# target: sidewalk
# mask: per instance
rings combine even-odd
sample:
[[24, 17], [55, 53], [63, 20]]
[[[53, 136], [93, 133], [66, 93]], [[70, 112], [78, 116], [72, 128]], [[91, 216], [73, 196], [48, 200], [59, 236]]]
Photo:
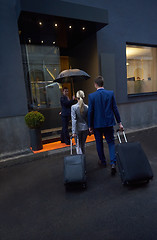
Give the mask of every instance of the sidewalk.
[[[69, 151], [70, 146], [60, 142], [61, 141], [58, 141], [50, 143], [44, 144], [43, 145], [43, 149], [42, 149], [38, 151], [32, 151], [32, 150], [28, 153], [15, 156], [11, 156], [11, 157], [0, 160], [0, 168], [12, 166], [18, 164], [20, 164], [40, 159], [55, 154], [60, 154], [60, 153]], [[94, 135], [92, 135], [87, 137], [86, 144], [87, 145], [94, 143], [95, 141]], [[73, 146], [75, 146], [75, 142], [73, 138]]]
[[156, 178], [157, 166], [157, 127], [139, 131], [127, 133], [128, 141], [140, 141], [141, 144], [151, 164], [154, 174], [154, 179], [148, 184], [140, 186], [130, 187], [124, 187], [121, 183], [120, 177], [118, 173], [113, 177], [110, 173], [109, 156], [107, 144], [103, 143], [108, 164], [106, 168], [100, 168], [97, 163], [98, 159], [96, 149], [95, 142], [87, 144], [86, 151], [87, 175], [87, 190], [78, 189], [74, 189], [66, 193], [63, 182], [63, 160], [65, 155], [70, 154], [64, 149], [49, 151], [44, 157], [44, 154], [48, 152], [34, 154], [35, 159], [28, 161], [23, 164], [12, 165], [12, 167], [2, 168], [0, 170], [0, 240], [7, 240], [83, 240], [157, 240], [157, 229], [156, 225], [157, 219], [157, 182]]
[[[31, 151], [28, 153], [15, 156], [14, 155], [10, 157], [6, 158], [0, 160], [0, 168], [7, 167], [18, 164], [20, 164], [44, 158], [54, 154], [59, 154], [65, 152], [65, 153], [69, 151], [69, 146], [68, 146], [65, 144], [63, 144], [59, 141], [55, 142], [46, 144], [43, 145], [43, 149], [38, 151]], [[154, 129], [156, 129], [156, 126], [148, 128], [135, 130], [136, 129], [127, 129], [125, 130], [126, 134], [131, 134], [138, 132], [148, 131]], [[95, 144], [95, 140], [94, 135], [92, 135], [87, 137], [86, 146], [90, 145], [91, 144]], [[116, 132], [115, 134], [115, 139], [117, 139]], [[105, 139], [104, 140], [105, 142]], [[74, 144], [75, 146], [75, 143]]]

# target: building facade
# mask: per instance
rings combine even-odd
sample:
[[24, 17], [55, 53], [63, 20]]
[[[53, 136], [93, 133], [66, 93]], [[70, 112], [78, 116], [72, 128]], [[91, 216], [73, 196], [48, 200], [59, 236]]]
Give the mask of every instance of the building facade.
[[51, 1], [47, 0], [0, 0], [0, 23], [1, 29], [0, 46], [1, 50], [0, 65], [1, 72], [0, 79], [0, 134], [1, 144], [0, 148], [1, 158], [14, 154], [23, 153], [30, 151], [30, 146], [29, 131], [24, 121], [24, 117], [27, 112], [31, 110], [38, 110], [44, 114], [46, 119], [43, 129], [50, 129], [60, 127], [61, 123], [59, 114], [60, 106], [61, 86], [68, 86], [72, 95], [72, 87], [71, 82], [64, 82], [60, 85], [54, 81], [60, 71], [69, 68], [78, 68], [87, 72], [92, 77], [88, 80], [74, 81], [74, 88], [75, 92], [79, 89], [85, 90], [87, 103], [88, 99], [88, 94], [94, 91], [93, 80], [99, 74], [103, 76], [105, 81], [105, 88], [114, 90], [124, 127], [129, 129], [133, 128], [135, 129], [148, 127], [157, 125], [157, 35], [156, 26], [157, 16], [155, 11], [157, 4], [155, 0], [148, 1], [136, 0], [129, 2], [122, 0], [118, 1], [112, 0], [99, 1], [89, 0], [72, 0], [67, 1], [55, 0]]

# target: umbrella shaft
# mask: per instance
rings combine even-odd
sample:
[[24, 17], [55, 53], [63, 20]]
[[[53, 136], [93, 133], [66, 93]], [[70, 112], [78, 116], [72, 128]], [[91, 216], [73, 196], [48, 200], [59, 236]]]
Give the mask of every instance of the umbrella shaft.
[[72, 80], [72, 89], [73, 97], [75, 94], [74, 89], [73, 78]]

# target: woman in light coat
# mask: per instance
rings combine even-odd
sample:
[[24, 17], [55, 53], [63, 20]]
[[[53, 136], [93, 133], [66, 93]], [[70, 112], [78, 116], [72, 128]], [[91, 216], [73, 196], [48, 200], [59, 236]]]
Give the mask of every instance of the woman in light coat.
[[71, 110], [72, 128], [72, 134], [74, 138], [78, 137], [79, 141], [79, 147], [77, 151], [77, 153], [84, 154], [85, 152], [85, 144], [88, 133], [88, 112], [88, 106], [84, 103], [83, 99], [85, 96], [84, 92], [81, 90], [79, 90], [76, 94], [76, 96], [78, 103], [74, 105], [72, 105]]

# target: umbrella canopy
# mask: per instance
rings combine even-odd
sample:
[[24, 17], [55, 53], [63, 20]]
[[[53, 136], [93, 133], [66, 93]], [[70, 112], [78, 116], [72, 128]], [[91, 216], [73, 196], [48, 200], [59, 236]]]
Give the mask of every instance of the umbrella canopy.
[[72, 78], [74, 80], [87, 79], [91, 77], [84, 71], [79, 69], [67, 69], [69, 70], [65, 70], [60, 73], [55, 80], [55, 82], [60, 82], [60, 83], [64, 80], [70, 80]]

